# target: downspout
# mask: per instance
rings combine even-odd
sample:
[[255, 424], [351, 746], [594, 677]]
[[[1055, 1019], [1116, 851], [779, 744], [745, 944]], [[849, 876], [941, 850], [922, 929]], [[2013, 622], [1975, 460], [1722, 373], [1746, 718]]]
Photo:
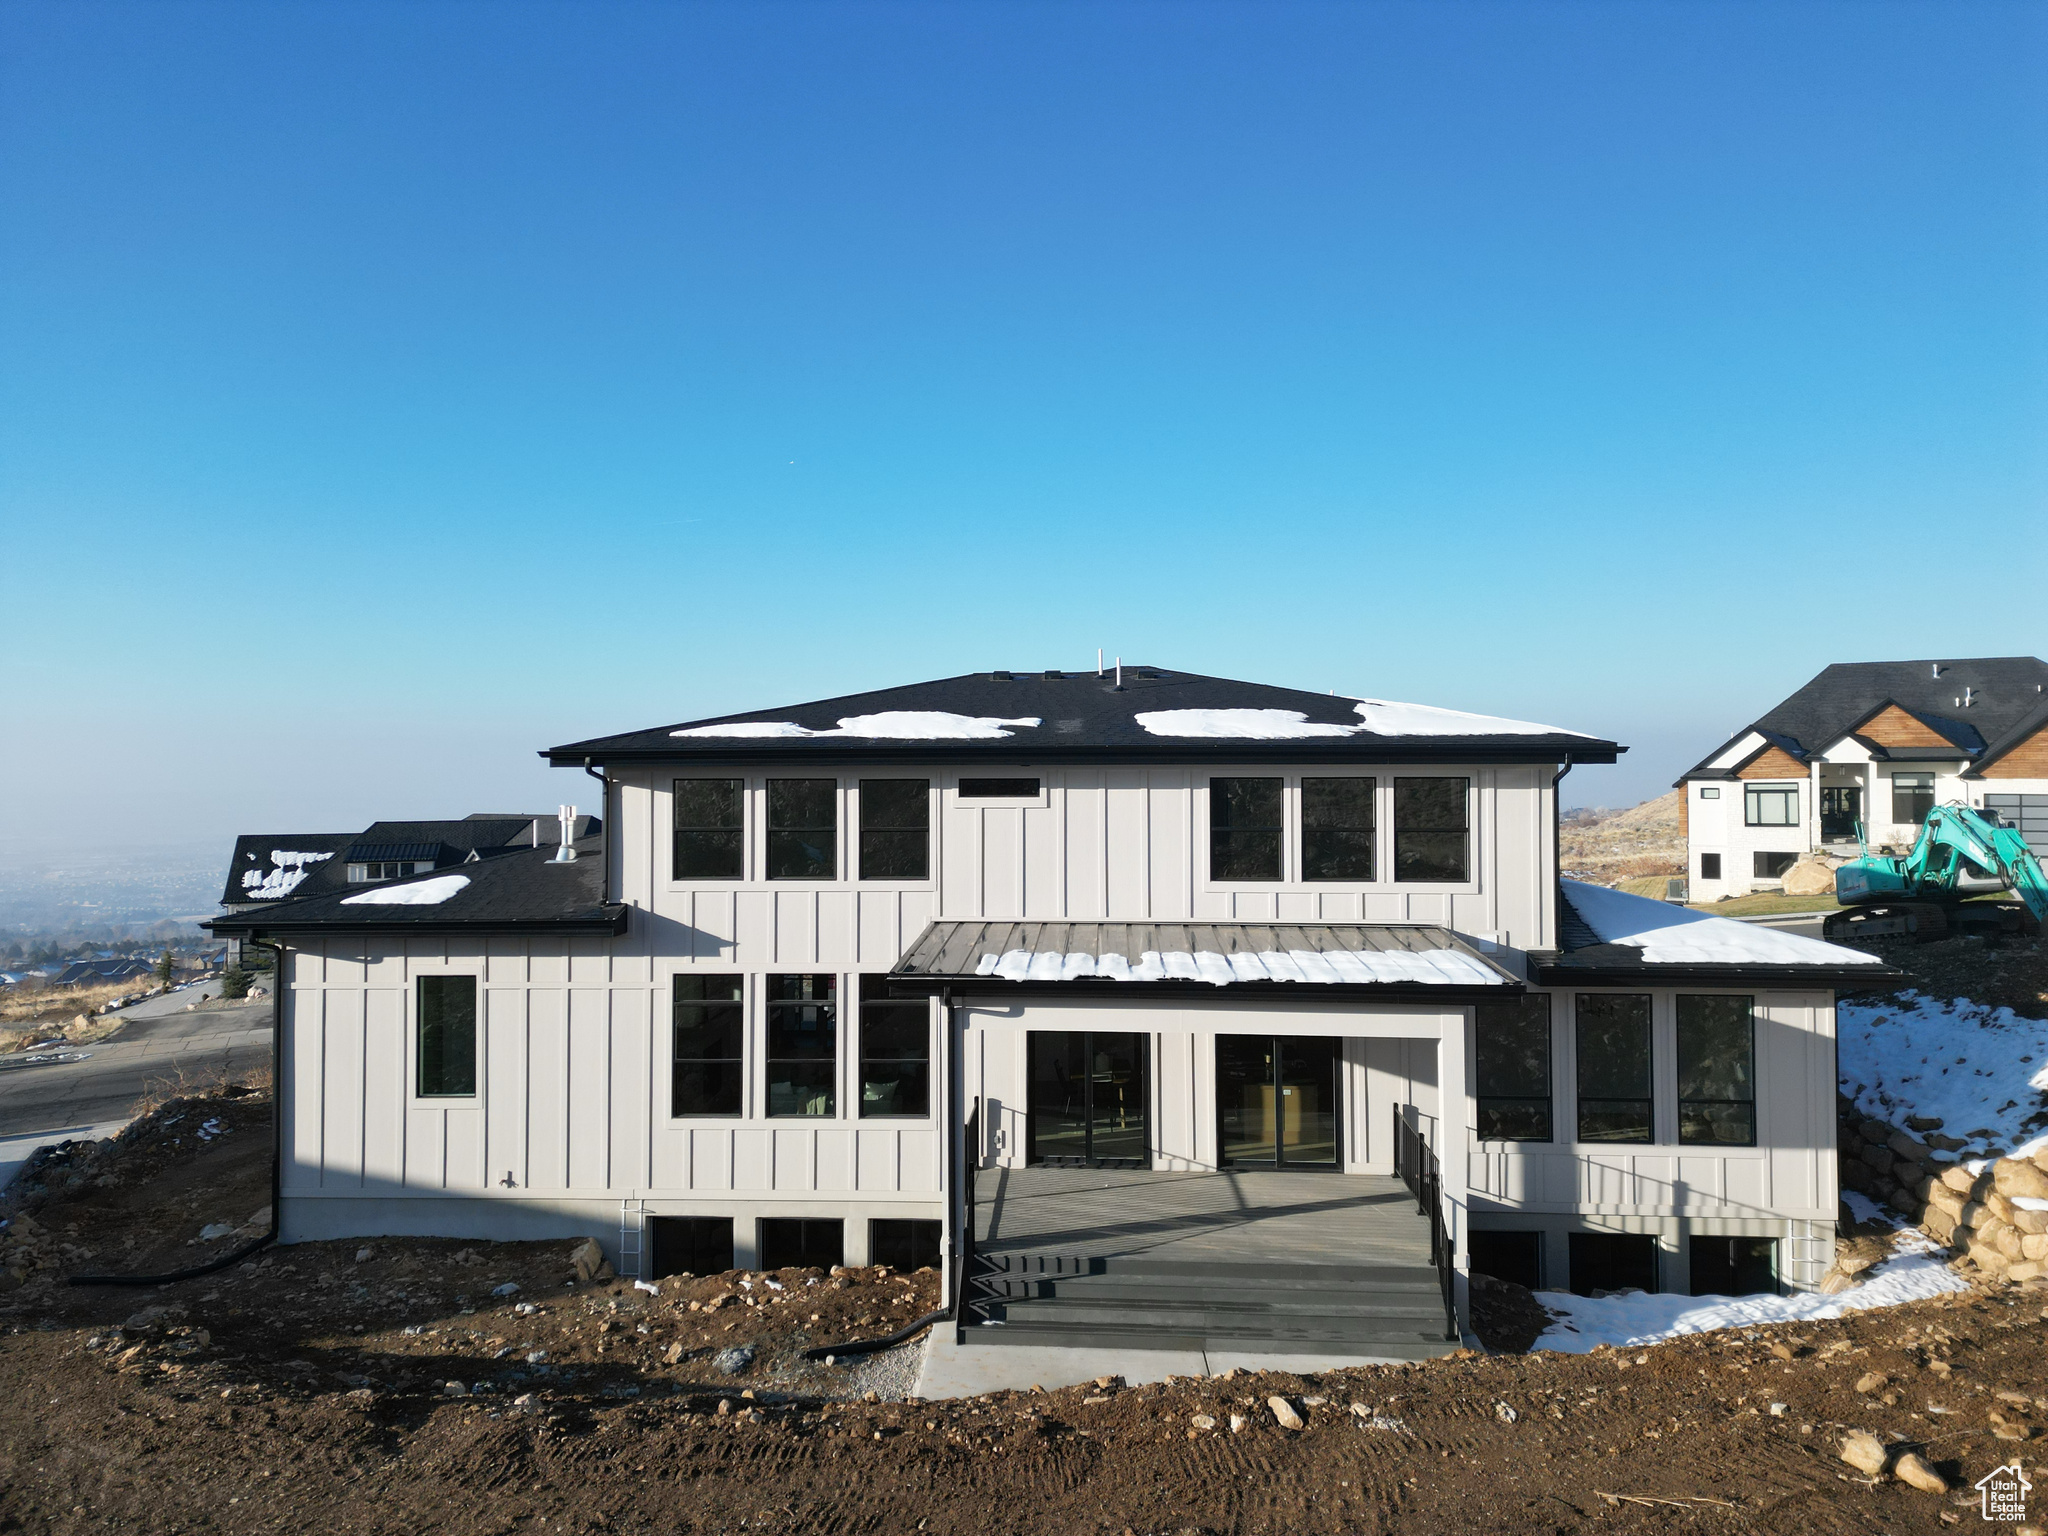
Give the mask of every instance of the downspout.
[[1553, 803], [1553, 833], [1552, 842], [1553, 858], [1556, 864], [1553, 899], [1553, 951], [1562, 952], [1562, 920], [1564, 900], [1562, 893], [1561, 840], [1561, 809], [1557, 789], [1563, 778], [1568, 775], [1574, 765], [1573, 756], [1566, 752], [1562, 764], [1551, 780]]
[[612, 822], [609, 804], [609, 782], [603, 770], [592, 766], [592, 759], [585, 758], [582, 770], [600, 783], [600, 823], [605, 832], [601, 834], [604, 850], [601, 871], [601, 906], [609, 906], [610, 851], [613, 845], [612, 840], [607, 834]]
[[274, 958], [272, 1008], [273, 1140], [269, 1231], [247, 1244], [203, 1265], [162, 1275], [81, 1275], [69, 1277], [67, 1283], [74, 1286], [157, 1286], [202, 1277], [237, 1263], [278, 1240], [281, 1227], [281, 1181], [283, 1134], [283, 1006], [286, 952], [284, 944], [248, 937], [241, 943], [269, 949]]

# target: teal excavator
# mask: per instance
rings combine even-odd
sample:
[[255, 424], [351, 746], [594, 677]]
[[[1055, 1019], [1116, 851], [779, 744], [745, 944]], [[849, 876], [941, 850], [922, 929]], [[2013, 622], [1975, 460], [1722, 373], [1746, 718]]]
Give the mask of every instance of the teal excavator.
[[[2018, 830], [1991, 815], [1957, 802], [1934, 807], [1911, 850], [1903, 856], [1871, 855], [1857, 826], [1862, 855], [1836, 869], [1836, 896], [1846, 909], [1830, 915], [1823, 926], [1826, 938], [1835, 939], [1906, 933], [1925, 941], [1956, 931], [2017, 932], [2048, 927], [2048, 876]], [[2018, 904], [1970, 899], [2001, 887], [2019, 898]]]

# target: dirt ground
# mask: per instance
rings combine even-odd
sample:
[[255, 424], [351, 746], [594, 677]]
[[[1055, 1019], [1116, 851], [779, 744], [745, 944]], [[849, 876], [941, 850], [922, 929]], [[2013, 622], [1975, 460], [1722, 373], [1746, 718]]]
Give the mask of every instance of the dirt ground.
[[[657, 1289], [572, 1279], [568, 1245], [384, 1240], [271, 1248], [212, 1276], [145, 1290], [66, 1287], [61, 1276], [97, 1268], [150, 1273], [244, 1241], [197, 1242], [200, 1226], [247, 1222], [267, 1197], [269, 1103], [251, 1094], [165, 1105], [119, 1153], [75, 1151], [42, 1166], [0, 1252], [12, 1287], [0, 1300], [0, 1531], [292, 1532], [1018, 1532], [1916, 1532], [1980, 1523], [1968, 1484], [2016, 1455], [2031, 1463], [2048, 1407], [2048, 1286], [2009, 1287], [1824, 1323], [1716, 1334], [1628, 1352], [1484, 1356], [1301, 1376], [1267, 1373], [1126, 1388], [1117, 1382], [933, 1404], [892, 1398], [866, 1384], [904, 1381], [901, 1350], [855, 1366], [802, 1363], [802, 1347], [889, 1332], [932, 1306], [936, 1277], [869, 1270], [672, 1278]], [[1856, 1473], [1837, 1453], [1852, 1428], [1916, 1449], [1950, 1480], [1947, 1496]], [[720, 1370], [718, 1352], [745, 1343], [757, 1354], [737, 1375]], [[1302, 1419], [1298, 1431], [1277, 1421], [1274, 1397]]]
[[2026, 1017], [2048, 1018], [2048, 941], [2038, 934], [1990, 939], [1970, 934], [1922, 944], [1903, 938], [1857, 942], [1853, 947], [1876, 953], [1909, 975], [1904, 987], [1941, 999], [1966, 998], [1989, 1007], [2008, 1007]]

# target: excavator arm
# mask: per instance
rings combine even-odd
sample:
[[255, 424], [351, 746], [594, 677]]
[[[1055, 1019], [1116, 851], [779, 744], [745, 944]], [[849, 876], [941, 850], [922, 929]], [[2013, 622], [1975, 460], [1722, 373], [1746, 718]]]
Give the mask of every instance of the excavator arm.
[[1890, 908], [1897, 916], [1885, 919], [1884, 928], [1863, 915], [1838, 914], [1828, 920], [1829, 937], [1847, 937], [1853, 932], [1907, 931], [1940, 932], [1948, 926], [1941, 913], [1961, 898], [1960, 881], [1966, 871], [1994, 876], [2018, 897], [2037, 923], [2048, 928], [2048, 875], [2020, 833], [1989, 815], [1956, 802], [1932, 809], [1912, 849], [1902, 857], [1866, 854], [1837, 870], [1837, 896], [1845, 905]]

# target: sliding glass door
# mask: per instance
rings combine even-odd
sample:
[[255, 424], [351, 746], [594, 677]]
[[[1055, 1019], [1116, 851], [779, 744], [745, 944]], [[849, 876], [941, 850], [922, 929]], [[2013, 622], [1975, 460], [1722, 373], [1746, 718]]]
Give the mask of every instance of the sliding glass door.
[[1111, 1167], [1149, 1167], [1147, 1108], [1149, 1101], [1149, 1036], [1135, 1033], [1035, 1032], [1028, 1033], [1028, 1161], [1034, 1164]]
[[1338, 1168], [1339, 1040], [1333, 1037], [1260, 1037], [1219, 1035], [1216, 1040], [1218, 1142], [1221, 1162], [1225, 1167], [1308, 1169]]

